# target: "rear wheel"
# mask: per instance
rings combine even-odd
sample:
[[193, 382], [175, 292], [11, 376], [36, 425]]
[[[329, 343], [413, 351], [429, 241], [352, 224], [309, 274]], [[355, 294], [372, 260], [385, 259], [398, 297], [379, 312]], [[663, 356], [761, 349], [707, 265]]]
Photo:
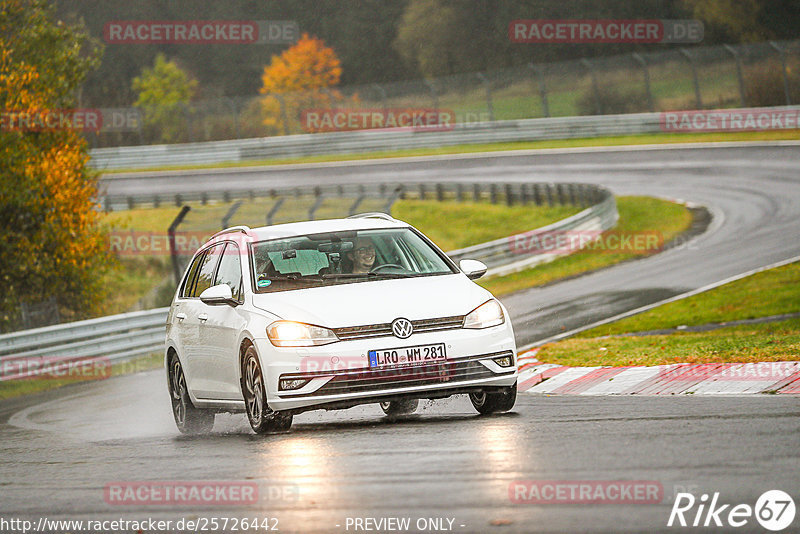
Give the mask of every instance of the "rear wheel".
[[193, 405], [189, 396], [185, 378], [180, 361], [176, 355], [172, 355], [169, 366], [172, 411], [176, 425], [181, 433], [188, 434], [200, 434], [210, 432], [213, 427], [215, 416], [214, 412], [197, 408]]
[[293, 418], [291, 413], [283, 411], [274, 411], [269, 408], [266, 401], [266, 389], [260, 364], [254, 347], [250, 345], [246, 349], [243, 361], [242, 388], [248, 419], [252, 429], [259, 434], [273, 431], [288, 430], [291, 426]]
[[419, 404], [419, 399], [407, 399], [403, 400], [400, 400], [384, 402], [380, 402], [380, 406], [384, 413], [391, 416], [409, 414], [413, 413], [417, 408]]
[[469, 397], [475, 409], [481, 414], [487, 414], [510, 411], [516, 402], [517, 386], [516, 381], [512, 386], [506, 387], [496, 391], [481, 391], [469, 394]]

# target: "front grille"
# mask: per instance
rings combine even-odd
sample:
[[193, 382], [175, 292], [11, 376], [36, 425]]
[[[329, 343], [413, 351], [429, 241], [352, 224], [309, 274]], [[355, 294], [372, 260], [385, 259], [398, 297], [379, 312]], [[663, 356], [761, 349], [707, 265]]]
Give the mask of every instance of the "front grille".
[[353, 370], [280, 375], [280, 379], [304, 378], [334, 375], [332, 379], [317, 390], [304, 396], [316, 396], [378, 391], [404, 387], [425, 386], [423, 385], [456, 383], [471, 380], [496, 377], [515, 372], [515, 367], [511, 367], [501, 373], [494, 373], [482, 364], [478, 360], [514, 355], [510, 350], [496, 353], [420, 366], [406, 366], [383, 369]]
[[[340, 340], [351, 340], [390, 336], [392, 335], [391, 323], [378, 324], [348, 327], [334, 328], [333, 330]], [[411, 321], [413, 326], [414, 333], [427, 332], [442, 330], [458, 329], [463, 325], [464, 315], [430, 319], [415, 320]]]

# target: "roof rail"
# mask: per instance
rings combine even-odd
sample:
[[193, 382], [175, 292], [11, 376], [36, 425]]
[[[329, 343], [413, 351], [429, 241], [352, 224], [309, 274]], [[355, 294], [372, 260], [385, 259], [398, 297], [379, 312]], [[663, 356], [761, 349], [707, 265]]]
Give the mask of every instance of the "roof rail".
[[209, 238], [210, 239], [216, 238], [218, 236], [229, 233], [235, 233], [240, 232], [250, 236], [250, 227], [243, 225], [239, 226], [235, 226], [227, 228], [216, 233]]
[[396, 222], [398, 221], [386, 213], [380, 212], [368, 212], [364, 213], [356, 214], [346, 217], [349, 219], [359, 219], [372, 218], [385, 220], [390, 221]]

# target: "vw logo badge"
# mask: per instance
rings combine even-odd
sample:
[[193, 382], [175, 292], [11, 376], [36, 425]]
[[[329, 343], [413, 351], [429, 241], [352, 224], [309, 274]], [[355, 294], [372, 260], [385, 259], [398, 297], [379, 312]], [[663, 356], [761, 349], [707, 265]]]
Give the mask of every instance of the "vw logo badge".
[[391, 323], [392, 329], [393, 334], [397, 337], [403, 339], [408, 338], [413, 332], [413, 327], [412, 323], [408, 319], [402, 318], [398, 318]]

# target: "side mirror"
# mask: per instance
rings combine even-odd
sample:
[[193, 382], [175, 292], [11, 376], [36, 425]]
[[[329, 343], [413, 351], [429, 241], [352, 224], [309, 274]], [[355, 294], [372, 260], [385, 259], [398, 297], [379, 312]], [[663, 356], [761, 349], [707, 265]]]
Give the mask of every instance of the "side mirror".
[[204, 303], [210, 305], [228, 305], [235, 306], [239, 304], [234, 298], [233, 300], [231, 288], [226, 284], [222, 284], [210, 287], [203, 291], [200, 296], [200, 300]]
[[474, 280], [483, 276], [487, 270], [487, 266], [480, 261], [476, 260], [464, 259], [459, 262], [459, 266], [461, 270], [469, 279]]

